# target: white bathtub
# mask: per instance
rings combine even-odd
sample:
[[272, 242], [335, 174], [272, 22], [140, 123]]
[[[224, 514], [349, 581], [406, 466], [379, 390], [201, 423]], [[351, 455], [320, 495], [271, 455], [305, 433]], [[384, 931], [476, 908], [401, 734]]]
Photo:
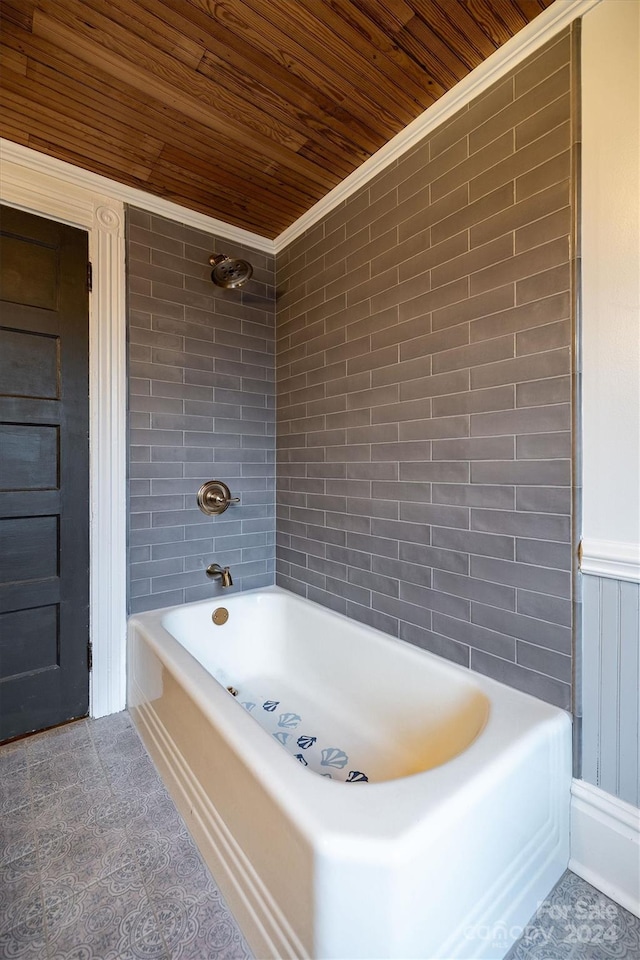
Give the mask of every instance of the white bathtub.
[[[257, 957], [368, 958], [501, 958], [568, 864], [571, 720], [564, 712], [274, 587], [139, 615], [129, 621], [129, 705], [132, 716]], [[217, 627], [211, 618], [218, 606], [228, 610], [228, 621]]]

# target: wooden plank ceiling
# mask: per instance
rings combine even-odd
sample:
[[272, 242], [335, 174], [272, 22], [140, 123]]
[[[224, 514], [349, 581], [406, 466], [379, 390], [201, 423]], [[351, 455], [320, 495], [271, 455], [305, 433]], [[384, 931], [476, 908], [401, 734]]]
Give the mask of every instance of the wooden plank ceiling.
[[265, 236], [274, 237], [550, 4], [552, 0], [2, 0], [0, 30], [3, 137]]

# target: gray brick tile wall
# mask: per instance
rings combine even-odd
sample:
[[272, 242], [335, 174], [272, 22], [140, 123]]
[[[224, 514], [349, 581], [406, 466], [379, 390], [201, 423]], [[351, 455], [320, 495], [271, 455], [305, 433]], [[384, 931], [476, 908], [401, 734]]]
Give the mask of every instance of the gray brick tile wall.
[[[567, 708], [571, 705], [572, 647], [572, 485], [571, 146], [571, 85], [576, 74], [571, 33], [566, 31], [424, 140], [278, 255], [277, 376], [278, 457], [277, 508], [278, 514], [277, 583], [368, 624]], [[177, 411], [166, 409], [162, 423], [170, 427]], [[166, 281], [161, 281], [160, 297], [171, 303]]]
[[[273, 583], [275, 558], [275, 505], [274, 262], [261, 252], [228, 244], [210, 235], [130, 207], [128, 212], [129, 386], [130, 467], [129, 471], [129, 602], [132, 613], [219, 595], [221, 587], [207, 578], [204, 570], [212, 560], [231, 567], [235, 591]], [[226, 291], [211, 284], [208, 254], [220, 249], [251, 260], [255, 276], [242, 290]], [[219, 517], [208, 518], [197, 509], [195, 498], [202, 481], [221, 478], [242, 501]]]

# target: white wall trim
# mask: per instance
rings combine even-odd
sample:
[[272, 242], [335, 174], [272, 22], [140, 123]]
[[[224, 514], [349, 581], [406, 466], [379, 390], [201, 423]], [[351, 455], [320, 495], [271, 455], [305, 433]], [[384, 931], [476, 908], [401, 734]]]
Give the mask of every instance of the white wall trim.
[[89, 309], [90, 468], [90, 634], [93, 645], [93, 670], [90, 676], [90, 712], [95, 718], [124, 709], [126, 697], [126, 357], [124, 212], [122, 203], [117, 199], [79, 186], [74, 178], [66, 179], [64, 169], [58, 178], [44, 172], [39, 164], [32, 164], [33, 151], [25, 151], [18, 162], [3, 162], [0, 195], [4, 203], [87, 230], [94, 280]]
[[571, 856], [568, 868], [587, 881], [630, 912], [640, 917], [640, 810], [582, 780], [573, 779], [571, 794]]
[[274, 253], [274, 241], [172, 202], [142, 190], [118, 182], [4, 139], [0, 139], [0, 154], [2, 160], [27, 165], [32, 171], [52, 176], [81, 188], [110, 197], [112, 201], [131, 204], [152, 213], [215, 235], [221, 239], [246, 245], [270, 254]]
[[640, 544], [616, 541], [600, 540], [587, 538], [582, 540], [582, 545], [580, 567], [581, 573], [602, 577], [634, 582], [640, 582]]
[[602, 0], [554, 0], [556, 1], [482, 63], [361, 165], [275, 239], [275, 253], [279, 252], [421, 140], [429, 133], [533, 53], [553, 36], [575, 19], [584, 15]]

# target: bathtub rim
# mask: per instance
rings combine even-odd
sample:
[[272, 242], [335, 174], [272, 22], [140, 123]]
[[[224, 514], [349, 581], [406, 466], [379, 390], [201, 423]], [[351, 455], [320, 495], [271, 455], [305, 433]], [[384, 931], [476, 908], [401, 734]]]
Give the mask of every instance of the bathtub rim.
[[[253, 720], [201, 664], [162, 624], [162, 619], [173, 610], [215, 604], [216, 597], [186, 605], [177, 605], [130, 616], [129, 632], [138, 631], [163, 665], [181, 684], [226, 742], [251, 768], [264, 787], [306, 837], [322, 835], [327, 843], [348, 843], [361, 853], [368, 843], [374, 848], [394, 846], [394, 855], [404, 857], [420, 831], [459, 816], [470, 798], [491, 789], [509, 763], [510, 754], [524, 750], [530, 737], [540, 737], [546, 728], [564, 725], [570, 732], [571, 718], [565, 711], [422, 649], [410, 646], [418, 656], [425, 657], [479, 687], [490, 700], [490, 711], [484, 728], [467, 749], [442, 765], [398, 779], [364, 784], [348, 784], [315, 775], [301, 766]], [[406, 642], [350, 619], [274, 585], [233, 595], [240, 599], [267, 593], [317, 607], [323, 614], [379, 635], [385, 641], [406, 645]]]

